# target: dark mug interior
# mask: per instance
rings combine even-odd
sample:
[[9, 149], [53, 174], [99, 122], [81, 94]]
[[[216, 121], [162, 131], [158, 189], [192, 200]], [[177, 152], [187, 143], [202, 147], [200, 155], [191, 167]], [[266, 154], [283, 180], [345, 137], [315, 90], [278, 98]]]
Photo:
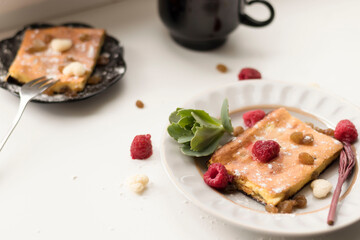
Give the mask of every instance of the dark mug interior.
[[[228, 35], [231, 32], [241, 23], [251, 26], [259, 27], [268, 25], [274, 18], [274, 9], [268, 2], [261, 0], [255, 0], [247, 2], [243, 0], [159, 0], [158, 5], [160, 17], [169, 30], [171, 35], [175, 41], [184, 46], [192, 49], [201, 50], [209, 50], [220, 46], [225, 42]], [[258, 21], [245, 14], [244, 10], [245, 4], [262, 3], [270, 10], [270, 17], [264, 21]]]

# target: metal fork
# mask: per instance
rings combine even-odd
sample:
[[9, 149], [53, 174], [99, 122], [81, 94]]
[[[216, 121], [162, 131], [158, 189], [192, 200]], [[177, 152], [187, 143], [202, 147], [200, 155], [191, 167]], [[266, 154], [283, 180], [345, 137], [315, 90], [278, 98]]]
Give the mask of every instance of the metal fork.
[[26, 107], [30, 100], [43, 92], [47, 89], [55, 84], [58, 80], [52, 80], [50, 77], [48, 80], [45, 76], [38, 78], [31, 81], [23, 85], [20, 89], [19, 96], [20, 94], [20, 102], [18, 111], [10, 129], [5, 137], [0, 144], [0, 151], [1, 151], [14, 129], [17, 125]]

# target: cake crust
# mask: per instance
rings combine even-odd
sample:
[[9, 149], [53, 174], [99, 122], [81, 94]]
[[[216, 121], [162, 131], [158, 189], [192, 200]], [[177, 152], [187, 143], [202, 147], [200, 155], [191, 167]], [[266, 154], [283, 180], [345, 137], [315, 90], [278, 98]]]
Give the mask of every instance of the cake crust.
[[[234, 182], [238, 189], [242, 191], [263, 203], [275, 205], [293, 195], [297, 192], [307, 183], [318, 176], [333, 160], [337, 158], [343, 146], [339, 141], [316, 131], [300, 120], [294, 117], [284, 108], [280, 108], [271, 112], [262, 120], [257, 123], [242, 134], [216, 151], [211, 158], [209, 164], [219, 162], [224, 165], [229, 173], [234, 176]], [[281, 147], [279, 156], [268, 163], [262, 163], [254, 159], [251, 152], [252, 146], [258, 140], [274, 140], [279, 143]], [[290, 135], [294, 132], [302, 132], [305, 134], [312, 134], [314, 137], [314, 142], [310, 145], [296, 144], [290, 140]], [[298, 159], [298, 155], [302, 152], [306, 152], [312, 155], [315, 159], [314, 164], [310, 165], [301, 164]]]

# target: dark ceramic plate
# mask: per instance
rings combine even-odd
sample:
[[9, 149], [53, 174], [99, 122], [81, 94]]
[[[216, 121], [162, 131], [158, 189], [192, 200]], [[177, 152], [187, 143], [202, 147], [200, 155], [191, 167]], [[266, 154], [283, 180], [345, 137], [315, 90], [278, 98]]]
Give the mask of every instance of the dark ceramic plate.
[[[56, 94], [52, 96], [42, 94], [34, 98], [32, 101], [46, 103], [70, 102], [73, 101], [82, 100], [93, 96], [105, 90], [121, 79], [124, 75], [126, 71], [126, 65], [123, 56], [123, 48], [116, 39], [106, 34], [101, 53], [108, 53], [110, 56], [110, 60], [108, 64], [104, 65], [96, 65], [93, 72], [104, 77], [100, 83], [93, 85], [86, 85], [83, 91], [78, 93], [76, 96], [70, 96], [63, 94]], [[26, 29], [45, 28], [56, 26], [57, 25], [36, 23], [25, 26], [21, 31], [16, 33], [13, 37], [0, 41], [0, 87], [19, 97], [20, 85], [15, 81], [5, 81], [9, 68], [14, 59], [22, 41], [23, 35]], [[88, 28], [92, 28], [92, 26], [80, 23], [66, 23], [60, 25], [62, 26]]]

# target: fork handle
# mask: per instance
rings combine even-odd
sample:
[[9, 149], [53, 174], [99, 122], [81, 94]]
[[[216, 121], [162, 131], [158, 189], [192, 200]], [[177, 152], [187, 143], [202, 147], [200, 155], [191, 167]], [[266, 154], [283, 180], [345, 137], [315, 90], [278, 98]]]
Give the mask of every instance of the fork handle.
[[27, 105], [30, 100], [31, 99], [21, 99], [20, 102], [19, 106], [18, 111], [10, 129], [5, 137], [2, 141], [0, 145], [0, 151], [1, 151], [8, 139], [17, 125]]

